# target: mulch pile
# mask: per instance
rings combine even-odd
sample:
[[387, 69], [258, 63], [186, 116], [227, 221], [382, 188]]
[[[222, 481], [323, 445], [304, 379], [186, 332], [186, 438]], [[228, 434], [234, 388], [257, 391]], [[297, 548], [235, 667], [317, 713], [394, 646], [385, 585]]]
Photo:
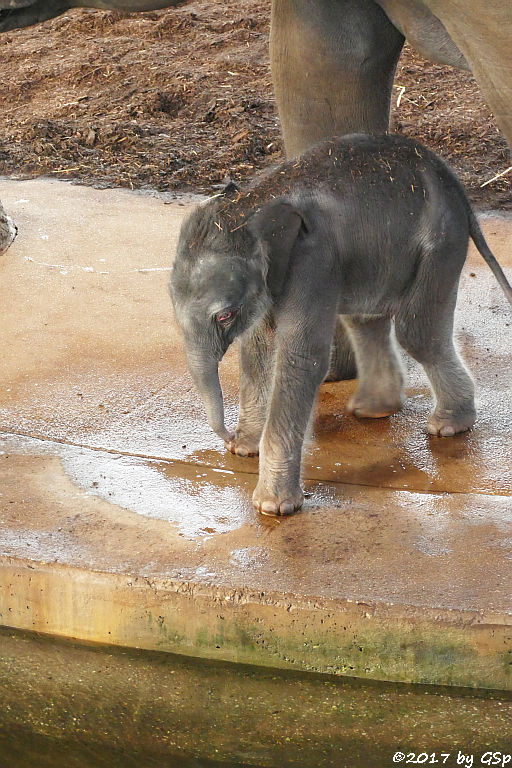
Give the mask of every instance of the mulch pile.
[[[229, 177], [243, 183], [261, 169], [282, 160], [282, 147], [269, 70], [268, 43], [270, 0], [239, 0], [236, 4], [198, 0], [175, 9], [141, 14], [76, 10], [41, 25], [0, 35], [0, 174], [21, 177], [47, 175], [96, 185], [212, 193]], [[426, 62], [405, 49], [395, 79], [394, 129], [420, 139], [454, 165], [479, 208], [512, 209], [511, 174], [482, 187], [483, 183], [512, 164], [506, 143], [470, 74]]]

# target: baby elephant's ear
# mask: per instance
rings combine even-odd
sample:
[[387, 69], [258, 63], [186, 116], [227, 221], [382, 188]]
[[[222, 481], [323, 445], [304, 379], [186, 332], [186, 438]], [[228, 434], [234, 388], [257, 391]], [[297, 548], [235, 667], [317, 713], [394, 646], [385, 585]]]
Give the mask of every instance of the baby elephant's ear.
[[253, 234], [262, 244], [268, 260], [268, 270], [266, 280], [268, 288], [273, 296], [278, 296], [281, 292], [288, 267], [291, 251], [301, 231], [308, 231], [302, 215], [298, 209], [288, 202], [278, 200], [265, 206], [252, 216], [249, 223], [250, 230]]

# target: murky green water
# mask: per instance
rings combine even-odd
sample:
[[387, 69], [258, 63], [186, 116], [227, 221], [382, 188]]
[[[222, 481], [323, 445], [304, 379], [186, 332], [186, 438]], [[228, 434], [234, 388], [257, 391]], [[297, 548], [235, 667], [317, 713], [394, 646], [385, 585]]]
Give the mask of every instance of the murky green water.
[[[512, 753], [512, 693], [376, 683], [218, 663], [158, 653], [80, 645], [4, 629], [0, 631], [0, 768], [169, 768], [213, 768], [242, 766], [324, 768], [379, 768], [395, 765], [392, 755], [401, 750], [406, 758], [400, 764], [457, 765], [458, 755], [473, 756], [473, 765], [481, 765], [484, 752]], [[418, 762], [406, 762], [407, 754], [415, 752]]]
[[4, 768], [222, 768], [238, 768], [239, 763], [220, 763], [202, 759], [196, 759], [180, 755], [155, 756], [145, 753], [139, 753], [135, 751], [110, 749], [101, 744], [47, 738], [22, 729], [14, 728], [0, 731], [0, 765]]

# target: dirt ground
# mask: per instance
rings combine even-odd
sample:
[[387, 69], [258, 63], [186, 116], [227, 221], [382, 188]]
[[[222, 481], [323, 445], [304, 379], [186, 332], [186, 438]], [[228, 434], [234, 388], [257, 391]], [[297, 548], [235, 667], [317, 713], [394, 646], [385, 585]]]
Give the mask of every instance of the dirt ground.
[[[212, 193], [228, 177], [243, 182], [260, 169], [282, 159], [282, 148], [269, 68], [268, 39], [270, 0], [238, 0], [236, 7], [228, 2], [197, 0], [176, 9], [140, 14], [76, 10], [38, 26], [0, 35], [0, 174], [21, 177], [48, 175], [95, 185]], [[395, 82], [393, 129], [419, 138], [454, 164], [478, 208], [512, 209], [511, 173], [484, 187], [480, 186], [512, 164], [506, 143], [470, 74], [427, 63], [406, 49], [400, 62]]]

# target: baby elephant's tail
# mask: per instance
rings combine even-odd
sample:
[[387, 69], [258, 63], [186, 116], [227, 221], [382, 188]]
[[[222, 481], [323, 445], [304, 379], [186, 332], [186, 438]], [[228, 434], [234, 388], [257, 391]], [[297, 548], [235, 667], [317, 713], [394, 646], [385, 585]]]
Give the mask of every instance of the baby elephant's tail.
[[512, 305], [512, 288], [507, 279], [500, 265], [491, 251], [486, 241], [476, 218], [472, 210], [469, 210], [469, 232], [478, 250], [490, 268], [504, 292], [510, 304]]

